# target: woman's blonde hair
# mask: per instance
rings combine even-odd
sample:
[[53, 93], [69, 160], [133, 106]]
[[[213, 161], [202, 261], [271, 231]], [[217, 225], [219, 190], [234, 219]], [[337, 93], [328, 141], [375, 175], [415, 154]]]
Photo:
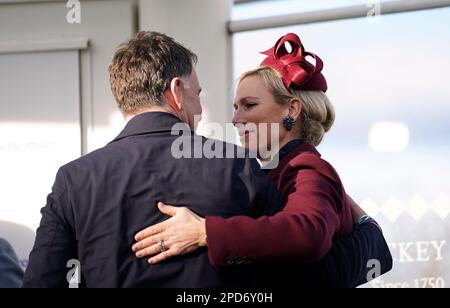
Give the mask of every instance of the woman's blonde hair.
[[244, 79], [251, 76], [259, 76], [263, 81], [266, 86], [274, 96], [277, 103], [282, 105], [287, 104], [293, 99], [298, 99], [302, 102], [301, 121], [301, 131], [300, 138], [316, 146], [320, 144], [326, 132], [330, 131], [335, 119], [335, 111], [330, 101], [324, 92], [318, 91], [289, 90], [285, 87], [280, 75], [277, 71], [269, 67], [261, 66], [246, 72], [239, 78], [238, 84]]

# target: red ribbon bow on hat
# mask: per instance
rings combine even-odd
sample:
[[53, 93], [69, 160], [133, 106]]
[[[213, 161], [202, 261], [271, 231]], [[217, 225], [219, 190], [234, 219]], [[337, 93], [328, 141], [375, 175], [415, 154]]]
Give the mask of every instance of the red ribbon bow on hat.
[[[325, 78], [321, 72], [323, 68], [323, 61], [316, 55], [306, 51], [299, 37], [293, 33], [288, 33], [277, 41], [274, 47], [261, 53], [268, 56], [260, 65], [271, 67], [280, 73], [282, 77], [285, 86], [289, 89], [292, 87], [304, 90], [319, 91], [326, 92], [328, 87]], [[313, 57], [316, 62], [315, 66], [306, 60], [307, 55]], [[289, 53], [286, 48], [285, 43], [287, 42], [291, 45], [292, 51]]]

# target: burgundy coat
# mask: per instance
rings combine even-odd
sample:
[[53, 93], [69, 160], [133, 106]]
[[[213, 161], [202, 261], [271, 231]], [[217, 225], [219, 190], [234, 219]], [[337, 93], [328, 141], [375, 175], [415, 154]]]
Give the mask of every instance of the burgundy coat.
[[308, 143], [304, 142], [281, 160], [277, 168], [270, 171], [268, 175], [276, 184], [286, 201], [284, 209], [273, 216], [264, 216], [258, 219], [240, 216], [230, 218], [212, 217], [206, 217], [206, 226], [208, 241], [210, 263], [214, 266], [223, 266], [235, 264], [269, 262], [288, 260], [316, 261], [324, 257], [331, 247], [333, 238], [340, 238], [349, 235], [353, 230], [353, 220], [350, 206], [347, 202], [347, 196], [338, 174], [330, 164], [321, 158], [316, 148]]

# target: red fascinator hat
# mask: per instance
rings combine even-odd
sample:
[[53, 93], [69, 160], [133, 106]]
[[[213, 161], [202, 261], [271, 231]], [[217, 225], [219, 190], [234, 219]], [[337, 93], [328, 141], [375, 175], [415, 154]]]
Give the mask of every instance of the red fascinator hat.
[[[261, 53], [268, 56], [260, 65], [273, 68], [281, 75], [285, 86], [289, 89], [291, 88], [296, 89], [314, 91], [321, 91], [326, 92], [328, 88], [326, 80], [321, 72], [323, 68], [323, 61], [316, 55], [306, 51], [299, 37], [293, 33], [288, 33], [277, 41], [274, 47]], [[316, 66], [306, 60], [307, 55], [314, 58], [316, 62]], [[292, 50], [289, 54], [287, 50], [285, 44], [290, 43]]]

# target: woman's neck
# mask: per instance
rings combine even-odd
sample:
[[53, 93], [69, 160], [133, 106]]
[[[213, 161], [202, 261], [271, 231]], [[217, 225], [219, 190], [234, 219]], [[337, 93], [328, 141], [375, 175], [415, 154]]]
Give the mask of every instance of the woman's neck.
[[288, 136], [288, 137], [281, 139], [279, 143], [276, 145], [273, 144], [271, 145], [270, 156], [266, 158], [259, 158], [262, 165], [264, 167], [271, 163], [274, 159], [277, 154], [278, 156], [278, 154], [283, 147], [292, 141], [298, 139], [292, 136]]

